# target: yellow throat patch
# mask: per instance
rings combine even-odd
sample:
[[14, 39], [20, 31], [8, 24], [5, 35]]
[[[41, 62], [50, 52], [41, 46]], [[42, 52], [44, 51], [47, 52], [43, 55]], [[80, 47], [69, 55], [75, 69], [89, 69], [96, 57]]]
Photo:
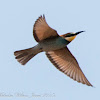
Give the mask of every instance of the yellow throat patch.
[[70, 37], [66, 37], [65, 39], [70, 42], [75, 39], [76, 36], [72, 36]]

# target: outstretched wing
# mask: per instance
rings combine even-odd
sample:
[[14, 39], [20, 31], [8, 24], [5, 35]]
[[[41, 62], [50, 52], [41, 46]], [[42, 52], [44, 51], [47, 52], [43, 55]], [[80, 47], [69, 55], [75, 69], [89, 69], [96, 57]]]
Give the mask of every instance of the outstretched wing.
[[36, 21], [33, 28], [33, 35], [36, 41], [39, 42], [43, 40], [48, 38], [53, 37], [60, 36], [56, 33], [58, 32], [50, 27], [49, 26], [46, 21], [44, 14], [43, 16], [40, 16]]
[[67, 75], [71, 78], [78, 82], [80, 82], [89, 86], [93, 86], [92, 85], [87, 79], [80, 68], [78, 63], [75, 58], [68, 49], [67, 47], [57, 50], [48, 52], [46, 52], [46, 54], [48, 58], [53, 64], [54, 66]]

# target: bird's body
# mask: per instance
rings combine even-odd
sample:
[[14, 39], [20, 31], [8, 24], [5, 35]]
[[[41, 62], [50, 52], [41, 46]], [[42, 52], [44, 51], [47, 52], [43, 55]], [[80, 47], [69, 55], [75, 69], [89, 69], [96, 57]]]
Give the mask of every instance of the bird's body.
[[74, 39], [75, 39], [76, 35], [77, 35], [82, 32], [85, 32], [83, 31], [82, 31], [74, 33], [71, 32], [60, 36], [61, 35], [58, 35], [57, 31], [51, 28], [47, 23], [45, 19], [45, 16], [40, 16], [36, 21], [33, 28], [33, 35], [35, 39], [38, 43], [37, 45], [31, 48], [23, 50], [15, 51], [14, 54], [15, 55], [17, 60], [23, 65], [24, 65], [32, 58], [37, 54], [41, 52], [45, 52], [48, 58], [54, 66], [71, 78], [75, 80], [84, 84], [87, 84], [88, 86], [92, 86], [90, 82], [87, 79], [80, 68], [78, 63], [74, 56], [73, 56], [69, 50], [66, 46], [67, 45]]
[[60, 49], [64, 47], [66, 47], [66, 46], [69, 42], [63, 38], [59, 36], [60, 37], [49, 38], [51, 39], [46, 39], [40, 42], [39, 43], [39, 44], [43, 51], [46, 51], [44, 52], [55, 50]]

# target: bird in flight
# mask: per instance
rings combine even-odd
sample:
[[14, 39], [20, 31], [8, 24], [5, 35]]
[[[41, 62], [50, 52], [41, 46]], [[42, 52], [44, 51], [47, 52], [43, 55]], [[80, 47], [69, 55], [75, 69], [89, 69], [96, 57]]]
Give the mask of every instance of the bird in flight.
[[45, 52], [45, 53], [47, 57], [51, 62], [54, 66], [62, 72], [64, 73], [71, 78], [76, 81], [87, 85], [89, 86], [93, 86], [92, 85], [88, 80], [84, 74], [79, 66], [78, 62], [77, 61], [74, 56], [73, 56], [69, 50], [66, 45], [68, 45], [71, 41], [75, 39], [76, 36], [80, 33], [84, 32], [85, 31], [80, 31], [75, 33], [73, 32], [67, 33], [63, 35], [58, 35], [57, 31], [51, 28], [47, 23], [44, 15], [42, 16], [40, 16], [35, 22], [33, 29], [33, 35], [35, 39], [38, 43], [37, 45], [31, 48], [26, 49], [17, 51], [14, 52], [15, 58], [16, 60], [17, 58], [17, 61], [23, 65], [24, 65], [32, 58], [37, 54], [41, 52]]

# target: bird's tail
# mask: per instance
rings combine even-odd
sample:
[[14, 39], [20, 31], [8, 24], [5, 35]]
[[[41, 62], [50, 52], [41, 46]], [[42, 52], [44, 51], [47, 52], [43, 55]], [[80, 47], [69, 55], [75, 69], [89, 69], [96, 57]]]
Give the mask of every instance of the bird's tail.
[[41, 51], [38, 50], [34, 48], [36, 47], [32, 47], [32, 48], [22, 50], [16, 51], [14, 52], [15, 58], [16, 60], [17, 58], [17, 61], [23, 65], [24, 65], [32, 58]]

